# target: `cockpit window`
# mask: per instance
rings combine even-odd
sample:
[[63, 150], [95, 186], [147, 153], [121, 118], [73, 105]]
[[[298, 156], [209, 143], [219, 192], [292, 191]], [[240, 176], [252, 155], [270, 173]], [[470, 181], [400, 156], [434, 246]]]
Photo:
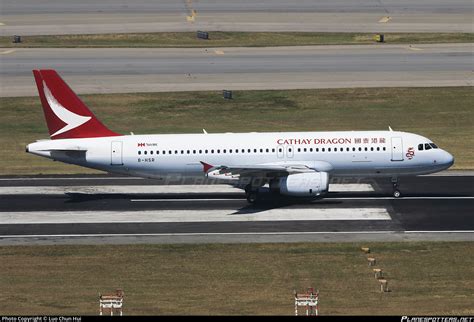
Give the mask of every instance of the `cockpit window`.
[[437, 145], [433, 143], [429, 143], [430, 145], [433, 149], [437, 149], [439, 147]]
[[429, 145], [431, 144], [425, 143], [425, 150], [430, 150], [432, 147]]
[[423, 144], [419, 144], [418, 146], [418, 150], [420, 151], [424, 151], [423, 150], [424, 145]]

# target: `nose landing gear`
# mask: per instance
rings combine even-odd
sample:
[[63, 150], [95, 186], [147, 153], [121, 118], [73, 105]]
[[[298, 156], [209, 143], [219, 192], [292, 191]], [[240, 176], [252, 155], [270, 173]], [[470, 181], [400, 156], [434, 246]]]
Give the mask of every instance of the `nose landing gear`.
[[401, 196], [401, 192], [399, 190], [395, 190], [393, 191], [393, 195], [395, 198], [399, 198]]
[[401, 197], [401, 193], [399, 189], [399, 181], [397, 177], [392, 177], [391, 181], [393, 186], [393, 191], [392, 193], [393, 197], [397, 198]]

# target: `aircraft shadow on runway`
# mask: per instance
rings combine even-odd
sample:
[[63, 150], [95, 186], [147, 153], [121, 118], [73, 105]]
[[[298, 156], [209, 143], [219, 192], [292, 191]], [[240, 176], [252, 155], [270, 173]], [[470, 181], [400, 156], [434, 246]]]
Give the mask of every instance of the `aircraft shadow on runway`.
[[303, 200], [300, 198], [294, 198], [268, 194], [264, 194], [255, 204], [247, 204], [244, 195], [236, 194], [211, 194], [205, 193], [183, 194], [133, 194], [111, 193], [94, 193], [66, 192], [68, 199], [65, 203], [78, 203], [95, 201], [100, 200], [121, 200], [125, 201], [132, 200], [141, 200], [145, 202], [149, 199], [152, 203], [154, 199], [163, 202], [178, 202], [182, 200], [187, 203], [206, 201], [210, 199], [215, 202], [223, 201], [240, 203], [245, 202], [245, 206], [240, 208], [230, 215], [257, 213], [268, 210], [293, 206], [314, 204], [316, 206], [324, 206], [342, 204], [340, 200], [323, 199], [313, 200]]
[[69, 197], [69, 202], [83, 202], [95, 200], [109, 199], [132, 200], [161, 200], [165, 201], [167, 200], [174, 201], [182, 199], [184, 201], [188, 201], [194, 198], [196, 201], [210, 199], [218, 201], [220, 199], [226, 200], [233, 199], [237, 201], [244, 199], [244, 195], [237, 194], [215, 193], [195, 193], [191, 194], [183, 193], [136, 193], [138, 194], [130, 193], [93, 193], [71, 192], [65, 192], [65, 195]]
[[[178, 203], [181, 200], [187, 207], [192, 206], [192, 201], [201, 202], [224, 202], [237, 203], [236, 210], [231, 215], [255, 214], [261, 212], [274, 209], [312, 205], [317, 208], [344, 204], [346, 198], [353, 202], [358, 200], [362, 201], [370, 198], [371, 202], [377, 202], [377, 198], [381, 198], [380, 201], [388, 202], [393, 201], [403, 200], [403, 197], [398, 199], [386, 199], [392, 197], [389, 191], [382, 192], [331, 192], [322, 199], [310, 200], [306, 200], [299, 198], [294, 198], [270, 194], [263, 194], [255, 204], [248, 204], [246, 203], [244, 194], [212, 193], [196, 193], [190, 194], [176, 193], [144, 194], [102, 193], [92, 193], [70, 192], [65, 193], [69, 198], [65, 203], [75, 203], [88, 202], [100, 200], [120, 200], [125, 201], [140, 200], [143, 205], [148, 199], [151, 202], [158, 200], [163, 203], [170, 202]], [[417, 197], [421, 198], [426, 197], [432, 198], [441, 197], [449, 197], [449, 194], [431, 193], [406, 193], [404, 197]], [[469, 196], [456, 194], [454, 197], [464, 197]], [[245, 203], [244, 207], [240, 203]]]

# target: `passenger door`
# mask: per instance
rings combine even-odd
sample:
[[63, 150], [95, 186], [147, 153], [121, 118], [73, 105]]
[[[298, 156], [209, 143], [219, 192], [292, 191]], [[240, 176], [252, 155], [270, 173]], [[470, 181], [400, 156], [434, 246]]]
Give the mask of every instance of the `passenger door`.
[[111, 144], [111, 165], [123, 165], [123, 159], [122, 152], [123, 142], [121, 141], [112, 141]]
[[391, 154], [392, 156], [391, 161], [402, 161], [404, 160], [403, 155], [403, 147], [402, 138], [400, 137], [392, 137], [391, 140]]

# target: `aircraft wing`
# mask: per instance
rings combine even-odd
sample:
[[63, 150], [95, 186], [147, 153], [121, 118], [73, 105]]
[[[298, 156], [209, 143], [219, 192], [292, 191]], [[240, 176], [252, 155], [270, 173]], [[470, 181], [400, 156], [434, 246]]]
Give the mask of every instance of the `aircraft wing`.
[[307, 162], [303, 161], [303, 162], [289, 162], [249, 165], [223, 165], [215, 166], [202, 162], [204, 171], [208, 176], [218, 178], [223, 178], [252, 177], [284, 177], [294, 173], [315, 172], [328, 172], [332, 170], [333, 166], [324, 161], [315, 161]]

